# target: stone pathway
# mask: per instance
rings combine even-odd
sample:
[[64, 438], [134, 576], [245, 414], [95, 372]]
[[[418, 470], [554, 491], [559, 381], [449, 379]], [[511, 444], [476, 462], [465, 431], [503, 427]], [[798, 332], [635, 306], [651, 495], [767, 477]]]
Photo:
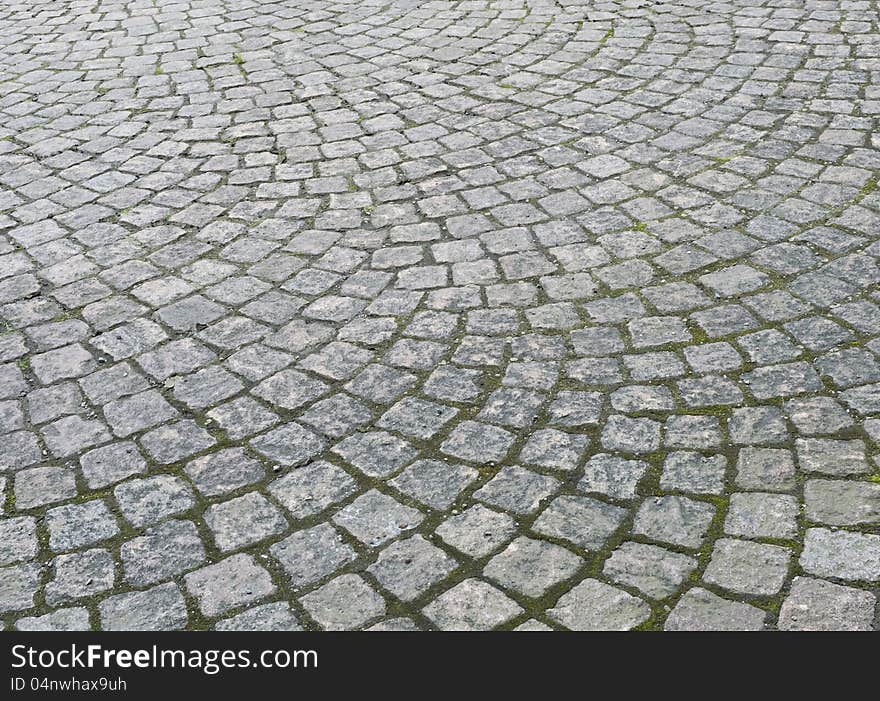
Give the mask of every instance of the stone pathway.
[[385, 629], [876, 628], [880, 557], [880, 291], [880, 136], [880, 31], [877, 4], [865, 1], [591, 2], [564, 0], [350, 0], [9, 0], [0, 10], [0, 614], [16, 629]]

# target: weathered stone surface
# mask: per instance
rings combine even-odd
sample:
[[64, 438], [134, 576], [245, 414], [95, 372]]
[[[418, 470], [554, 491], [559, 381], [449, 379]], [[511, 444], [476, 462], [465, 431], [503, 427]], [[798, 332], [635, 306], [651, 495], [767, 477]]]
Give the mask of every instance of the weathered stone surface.
[[697, 561], [692, 557], [651, 545], [629, 542], [623, 544], [613, 552], [606, 562], [603, 571], [605, 575], [618, 583], [635, 587], [650, 597], [657, 599], [662, 599], [676, 592], [690, 574], [696, 569]]
[[581, 558], [564, 548], [553, 544], [527, 538], [517, 538], [506, 549], [491, 559], [484, 569], [483, 573], [506, 588], [533, 598], [541, 597], [547, 590], [572, 576], [582, 564]]
[[424, 614], [442, 630], [466, 631], [489, 630], [505, 623], [522, 612], [522, 608], [497, 589], [486, 583], [475, 579], [469, 579], [460, 583], [437, 598], [424, 610]]
[[681, 598], [667, 618], [665, 625], [666, 631], [750, 631], [763, 629], [766, 617], [766, 612], [751, 605], [727, 600], [701, 588], [692, 588]]
[[647, 620], [650, 615], [650, 608], [647, 603], [621, 590], [595, 580], [586, 579], [561, 597], [554, 608], [547, 612], [549, 616], [567, 628], [572, 630], [597, 631], [630, 630]]
[[385, 613], [385, 601], [358, 575], [342, 575], [302, 598], [302, 604], [312, 617], [326, 630], [345, 630], [357, 628]]
[[53, 4], [49, 9], [11, 0], [3, 4], [0, 39], [0, 561], [5, 628], [427, 629], [877, 627], [862, 609], [880, 578], [876, 540], [880, 517], [880, 197], [877, 193], [880, 35], [869, 3], [635, 2], [372, 3], [362, 11], [328, 0], [174, 3]]
[[876, 535], [830, 530], [822, 528], [812, 528], [807, 530], [804, 547], [800, 560], [801, 567], [807, 572], [822, 577], [833, 577], [846, 580], [880, 581], [880, 536]]
[[102, 627], [106, 630], [136, 631], [141, 630], [174, 630], [184, 628], [188, 621], [188, 615], [184, 599], [178, 587], [172, 583], [166, 583], [144, 591], [127, 593], [110, 597], [99, 603], [99, 608]]
[[780, 610], [778, 626], [781, 630], [834, 630], [863, 631], [872, 630], [876, 603], [876, 596], [870, 592], [840, 585], [817, 579], [797, 577], [793, 582], [789, 593]]
[[719, 539], [715, 544], [711, 559], [704, 572], [703, 579], [707, 582], [723, 588], [736, 594], [745, 594], [769, 596], [778, 592], [787, 576], [791, 552], [780, 546], [756, 543], [749, 541], [730, 539]]
[[267, 571], [258, 565], [250, 555], [238, 554], [189, 574], [184, 579], [188, 591], [198, 600], [201, 611], [207, 616], [212, 617], [229, 610], [263, 598], [274, 592], [275, 588]]

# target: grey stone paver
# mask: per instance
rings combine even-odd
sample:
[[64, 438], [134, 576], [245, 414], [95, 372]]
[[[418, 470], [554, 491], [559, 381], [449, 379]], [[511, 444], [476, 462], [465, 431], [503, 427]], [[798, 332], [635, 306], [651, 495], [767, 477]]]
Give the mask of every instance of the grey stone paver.
[[84, 20], [77, 4], [55, 3], [48, 15], [16, 0], [0, 8], [0, 613], [4, 629], [472, 629], [875, 629], [880, 568], [880, 223], [876, 8], [867, 3], [620, 2], [380, 3], [363, 12], [336, 1], [97, 3]]

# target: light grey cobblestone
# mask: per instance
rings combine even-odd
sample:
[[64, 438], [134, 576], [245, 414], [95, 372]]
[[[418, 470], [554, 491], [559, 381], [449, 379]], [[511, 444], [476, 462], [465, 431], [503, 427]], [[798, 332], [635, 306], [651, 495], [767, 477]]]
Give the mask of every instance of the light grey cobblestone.
[[391, 2], [360, 9], [332, 0], [148, 3], [54, 4], [50, 12], [13, 0], [0, 9], [0, 616], [7, 630], [128, 629], [866, 629], [876, 628], [880, 511], [880, 221], [877, 9], [867, 3], [650, 2]]

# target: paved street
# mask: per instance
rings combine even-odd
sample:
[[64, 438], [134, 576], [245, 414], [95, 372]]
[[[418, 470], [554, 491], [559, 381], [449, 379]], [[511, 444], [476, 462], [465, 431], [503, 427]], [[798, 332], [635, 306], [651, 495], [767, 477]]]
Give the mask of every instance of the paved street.
[[0, 7], [0, 612], [5, 629], [373, 629], [878, 629], [880, 576], [880, 30], [877, 2], [862, 0], [607, 1], [561, 0], [9, 0]]

